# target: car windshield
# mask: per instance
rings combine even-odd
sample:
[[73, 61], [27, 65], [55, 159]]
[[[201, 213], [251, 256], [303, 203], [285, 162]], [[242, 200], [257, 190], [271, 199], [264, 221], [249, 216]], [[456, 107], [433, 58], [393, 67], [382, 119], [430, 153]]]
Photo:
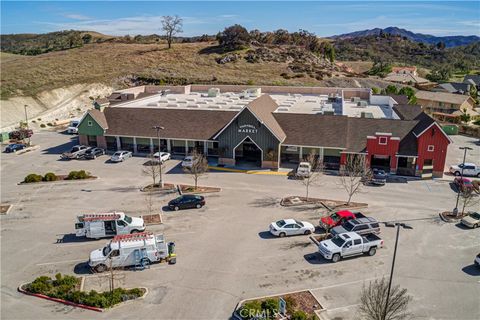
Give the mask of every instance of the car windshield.
[[276, 222], [276, 225], [281, 228], [282, 227], [287, 223], [283, 220], [280, 220]]
[[296, 224], [298, 224], [300, 227], [304, 227], [304, 224], [300, 221], [295, 220]]
[[345, 224], [344, 225], [344, 229], [348, 231], [351, 231], [353, 229], [354, 225], [352, 223], [348, 222]]
[[345, 240], [337, 236], [331, 239], [333, 240], [331, 240], [336, 246], [341, 247], [345, 242]]
[[334, 222], [338, 221], [340, 217], [336, 214], [338, 213], [333, 213], [330, 217]]
[[115, 152], [113, 156], [120, 156], [121, 154], [121, 152]]
[[102, 252], [105, 257], [108, 256], [109, 252], [110, 254], [111, 249], [109, 245], [108, 245], [104, 247], [102, 251]]
[[85, 152], [88, 154], [92, 153], [94, 150], [95, 149], [89, 149]]
[[470, 215], [472, 218], [480, 220], [480, 214], [476, 212], [471, 213]]
[[123, 220], [129, 224], [132, 222], [132, 218], [126, 215], [125, 215]]

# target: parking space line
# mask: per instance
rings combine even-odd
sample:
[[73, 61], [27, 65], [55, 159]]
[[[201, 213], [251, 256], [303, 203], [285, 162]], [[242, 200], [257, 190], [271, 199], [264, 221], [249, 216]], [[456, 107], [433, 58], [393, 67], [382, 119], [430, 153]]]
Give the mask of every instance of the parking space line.
[[85, 259], [77, 259], [73, 260], [68, 260], [53, 262], [43, 263], [35, 264], [38, 266], [50, 265], [61, 264], [65, 263], [78, 262], [85, 261]]

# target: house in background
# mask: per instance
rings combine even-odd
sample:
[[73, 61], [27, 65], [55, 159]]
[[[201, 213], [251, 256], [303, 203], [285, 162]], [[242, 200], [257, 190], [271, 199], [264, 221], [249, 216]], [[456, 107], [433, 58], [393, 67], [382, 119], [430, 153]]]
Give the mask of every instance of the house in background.
[[480, 89], [480, 75], [466, 75], [463, 80], [464, 83], [468, 83], [476, 86], [477, 90]]
[[392, 74], [409, 74], [415, 76], [417, 76], [417, 68], [414, 66], [403, 66], [399, 67], [392, 67]]
[[405, 84], [411, 84], [411, 85], [428, 83], [428, 80], [418, 76], [417, 69], [414, 65], [413, 67], [392, 67], [392, 72], [386, 76], [385, 80], [388, 81]]
[[421, 90], [416, 92], [417, 104], [421, 105], [424, 111], [432, 115], [436, 119], [441, 121], [454, 122], [454, 123], [459, 122], [461, 115], [465, 112], [473, 118], [480, 116], [480, 115], [475, 109], [475, 101], [468, 95], [464, 95], [442, 92], [423, 91]]
[[469, 95], [470, 93], [471, 84], [470, 83], [450, 82], [446, 82], [448, 83], [443, 83], [438, 85], [434, 88], [431, 90], [437, 92], [442, 92], [456, 94]]

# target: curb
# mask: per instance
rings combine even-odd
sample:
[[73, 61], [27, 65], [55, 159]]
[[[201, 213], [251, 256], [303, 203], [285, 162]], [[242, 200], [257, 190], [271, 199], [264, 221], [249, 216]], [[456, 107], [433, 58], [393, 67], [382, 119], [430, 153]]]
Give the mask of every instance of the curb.
[[106, 310], [101, 308], [88, 306], [87, 305], [79, 304], [61, 299], [55, 298], [40, 294], [31, 293], [21, 288], [26, 284], [23, 284], [18, 287], [18, 291], [24, 294], [51, 301], [61, 303], [67, 305], [84, 309], [99, 312], [103, 312]]
[[209, 170], [217, 171], [221, 171], [239, 173], [251, 174], [262, 175], [272, 175], [287, 176], [289, 172], [277, 171], [268, 171], [254, 170], [236, 169], [232, 168], [220, 167], [208, 166]]
[[16, 155], [20, 155], [32, 151], [39, 149], [40, 147], [39, 145], [35, 145], [35, 146], [28, 147], [23, 149], [16, 152], [15, 153]]
[[458, 218], [460, 219], [453, 219], [449, 220], [445, 218], [442, 214], [443, 213], [439, 213], [439, 216], [442, 221], [446, 223], [456, 223], [460, 221], [462, 219]]

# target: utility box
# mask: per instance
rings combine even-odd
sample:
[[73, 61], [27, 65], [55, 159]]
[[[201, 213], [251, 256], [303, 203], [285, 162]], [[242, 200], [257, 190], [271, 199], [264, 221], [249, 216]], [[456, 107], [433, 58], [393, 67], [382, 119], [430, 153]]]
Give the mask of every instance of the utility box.
[[212, 88], [208, 89], [208, 97], [215, 97], [219, 95], [220, 93], [220, 89], [218, 88]]
[[5, 143], [9, 141], [9, 132], [1, 132], [0, 135], [0, 143]]

